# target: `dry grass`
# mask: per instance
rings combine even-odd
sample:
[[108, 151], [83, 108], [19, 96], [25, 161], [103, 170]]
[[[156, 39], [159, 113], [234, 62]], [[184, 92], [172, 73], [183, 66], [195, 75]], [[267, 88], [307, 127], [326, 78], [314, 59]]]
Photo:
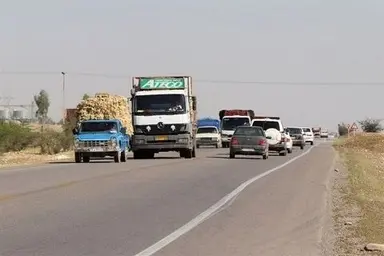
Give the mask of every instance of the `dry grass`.
[[[348, 172], [347, 188], [343, 190], [344, 196], [341, 208], [352, 210], [358, 206], [359, 217], [353, 225], [348, 230], [348, 234], [344, 234], [343, 240], [360, 241], [364, 243], [384, 243], [384, 135], [376, 134], [361, 134], [353, 137], [345, 138], [339, 140], [335, 142], [334, 146], [339, 151]], [[384, 253], [380, 254], [370, 254], [373, 255], [384, 255]]]
[[[61, 125], [51, 124], [47, 124], [46, 126], [45, 124], [45, 129], [48, 129], [56, 131], [61, 131], [63, 130]], [[28, 125], [31, 129], [32, 131], [36, 131], [39, 132], [41, 129], [41, 125], [37, 123], [32, 123]]]
[[64, 152], [54, 155], [44, 155], [40, 154], [40, 148], [30, 148], [30, 149], [17, 152], [11, 152], [3, 154], [0, 158], [0, 168], [3, 168], [24, 165], [29, 165], [46, 163], [56, 161], [72, 160], [73, 156], [73, 151]]

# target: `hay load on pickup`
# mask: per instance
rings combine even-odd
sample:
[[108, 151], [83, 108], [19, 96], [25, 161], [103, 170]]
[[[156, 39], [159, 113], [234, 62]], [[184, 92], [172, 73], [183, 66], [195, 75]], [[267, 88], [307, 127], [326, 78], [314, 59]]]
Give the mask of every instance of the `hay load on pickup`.
[[127, 134], [132, 135], [133, 131], [131, 116], [130, 105], [128, 100], [125, 96], [113, 95], [106, 93], [98, 93], [94, 96], [82, 101], [77, 105], [76, 112], [76, 116], [78, 121], [91, 120], [102, 120], [119, 119], [123, 124], [127, 131]]

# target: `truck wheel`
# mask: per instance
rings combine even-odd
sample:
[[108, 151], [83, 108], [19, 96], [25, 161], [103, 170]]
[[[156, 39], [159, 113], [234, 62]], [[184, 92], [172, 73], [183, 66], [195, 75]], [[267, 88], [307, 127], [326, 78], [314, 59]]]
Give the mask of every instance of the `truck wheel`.
[[288, 153], [292, 153], [292, 148], [289, 148], [287, 149]]
[[302, 144], [300, 147], [301, 151], [302, 150], [304, 149], [304, 145]]
[[235, 154], [231, 152], [230, 151], [229, 158], [233, 159], [234, 157], [235, 159]]
[[215, 147], [218, 148], [219, 148], [219, 144], [216, 144]]
[[120, 163], [121, 161], [121, 153], [120, 152], [116, 152], [114, 158], [114, 162], [116, 163]]
[[133, 154], [133, 158], [136, 159], [143, 159], [142, 153], [139, 151], [134, 151]]
[[192, 158], [193, 154], [193, 149], [187, 149], [185, 152], [184, 157], [188, 159]]
[[310, 145], [313, 145], [315, 143], [312, 141], [311, 140]]
[[120, 159], [121, 157], [121, 162], [126, 162], [127, 160], [127, 156], [126, 151], [127, 153], [127, 149], [122, 152], [121, 151], [121, 156]]
[[81, 154], [76, 152], [75, 155], [75, 163], [81, 163]]
[[155, 154], [154, 152], [146, 152], [145, 154], [145, 158], [148, 159], [153, 159]]
[[196, 158], [196, 148], [193, 148], [192, 153], [192, 157], [195, 158]]
[[200, 145], [196, 145], [197, 148], [200, 148]]
[[281, 156], [286, 156], [287, 154], [287, 150], [283, 150], [285, 151], [282, 151], [278, 154]]
[[90, 156], [83, 156], [83, 162], [85, 163], [89, 163], [90, 161]]

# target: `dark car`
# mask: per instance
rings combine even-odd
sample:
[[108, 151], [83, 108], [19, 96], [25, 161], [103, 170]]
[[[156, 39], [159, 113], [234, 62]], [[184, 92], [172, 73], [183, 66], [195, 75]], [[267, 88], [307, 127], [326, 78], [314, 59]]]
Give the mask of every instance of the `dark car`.
[[269, 148], [266, 136], [264, 131], [262, 127], [256, 126], [238, 126], [235, 130], [230, 142], [230, 158], [235, 158], [235, 155], [259, 155], [263, 157], [263, 159], [267, 159], [269, 155], [268, 154]]
[[300, 127], [287, 127], [286, 130], [286, 132], [288, 132], [292, 140], [293, 146], [298, 146], [301, 148], [299, 149], [304, 149], [305, 145], [304, 130]]

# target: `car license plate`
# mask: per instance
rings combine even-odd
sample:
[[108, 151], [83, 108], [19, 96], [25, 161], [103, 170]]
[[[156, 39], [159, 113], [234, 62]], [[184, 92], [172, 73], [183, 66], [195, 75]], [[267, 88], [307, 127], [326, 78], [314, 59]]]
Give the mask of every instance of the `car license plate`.
[[90, 148], [90, 151], [93, 152], [102, 152], [103, 150], [103, 148], [99, 147], [95, 147], [97, 148]]
[[168, 137], [166, 136], [156, 136], [155, 140], [158, 141], [164, 141], [168, 140]]
[[241, 150], [243, 151], [250, 152], [254, 151], [254, 149], [246, 148]]

